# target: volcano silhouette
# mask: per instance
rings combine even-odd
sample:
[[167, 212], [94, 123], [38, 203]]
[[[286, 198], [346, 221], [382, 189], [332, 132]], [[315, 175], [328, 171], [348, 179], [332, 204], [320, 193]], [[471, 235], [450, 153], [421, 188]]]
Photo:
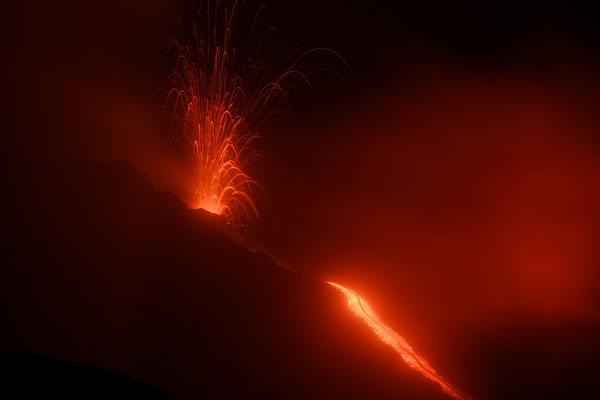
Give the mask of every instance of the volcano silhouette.
[[446, 398], [439, 388], [398, 362], [398, 358], [346, 309], [345, 299], [327, 284], [277, 266], [266, 254], [256, 254], [230, 240], [219, 228], [218, 218], [201, 210], [190, 210], [170, 193], [157, 193], [147, 179], [125, 162], [102, 164], [72, 162], [57, 164], [31, 174], [31, 179], [21, 184], [18, 203], [11, 203], [6, 226], [10, 233], [5, 252], [7, 262], [0, 288], [6, 299], [0, 341], [0, 348], [17, 351], [27, 348], [55, 359], [106, 368], [163, 390], [173, 399], [203, 398], [392, 398], [431, 399]]

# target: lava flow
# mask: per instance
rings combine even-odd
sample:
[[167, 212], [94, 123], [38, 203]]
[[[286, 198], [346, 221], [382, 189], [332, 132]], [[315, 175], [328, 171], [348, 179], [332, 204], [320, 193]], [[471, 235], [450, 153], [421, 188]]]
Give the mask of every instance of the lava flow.
[[392, 347], [402, 358], [405, 363], [422, 374], [422, 375], [441, 386], [442, 390], [455, 399], [460, 400], [468, 400], [470, 398], [459, 391], [438, 374], [426, 360], [415, 352], [405, 339], [396, 332], [382, 322], [367, 302], [360, 297], [357, 293], [352, 290], [332, 282], [326, 282], [330, 285], [336, 288], [344, 294], [348, 301], [348, 307], [355, 315], [363, 320], [383, 342]]

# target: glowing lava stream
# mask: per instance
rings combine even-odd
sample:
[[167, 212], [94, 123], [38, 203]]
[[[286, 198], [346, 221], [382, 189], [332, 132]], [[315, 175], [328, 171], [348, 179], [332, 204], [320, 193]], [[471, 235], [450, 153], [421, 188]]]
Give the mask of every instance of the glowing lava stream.
[[444, 391], [453, 398], [459, 400], [467, 400], [471, 398], [461, 393], [454, 387], [440, 376], [426, 360], [415, 352], [405, 339], [382, 322], [367, 302], [363, 300], [360, 296], [353, 291], [333, 282], [326, 282], [330, 285], [336, 288], [344, 294], [348, 301], [348, 307], [355, 315], [363, 320], [383, 342], [392, 347], [402, 358], [404, 362], [430, 380], [439, 384]]

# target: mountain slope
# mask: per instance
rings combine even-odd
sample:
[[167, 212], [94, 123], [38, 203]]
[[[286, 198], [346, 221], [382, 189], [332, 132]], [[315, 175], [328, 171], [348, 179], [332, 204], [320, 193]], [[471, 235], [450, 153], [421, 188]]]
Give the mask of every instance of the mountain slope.
[[202, 211], [189, 210], [169, 193], [156, 193], [149, 182], [126, 163], [98, 164], [73, 162], [54, 165], [36, 173], [12, 193], [6, 227], [9, 239], [5, 244], [6, 265], [0, 284], [6, 298], [0, 348], [19, 350], [26, 347], [54, 358], [104, 367], [165, 390], [174, 399], [206, 397], [215, 398], [397, 398], [426, 399], [445, 398], [438, 388], [399, 362], [398, 358], [346, 309], [345, 299], [327, 284], [279, 267], [266, 254], [256, 254], [233, 242], [220, 230], [217, 218]]

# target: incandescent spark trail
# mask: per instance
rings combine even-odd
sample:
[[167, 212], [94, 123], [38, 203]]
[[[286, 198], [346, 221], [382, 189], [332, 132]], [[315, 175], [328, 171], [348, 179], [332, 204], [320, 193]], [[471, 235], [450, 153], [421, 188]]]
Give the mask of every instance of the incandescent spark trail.
[[170, 49], [177, 58], [167, 80], [168, 93], [164, 107], [173, 140], [188, 154], [193, 172], [193, 199], [188, 203], [191, 208], [202, 208], [210, 212], [225, 216], [229, 223], [238, 225], [240, 219], [258, 217], [258, 211], [253, 200], [253, 192], [261, 188], [249, 175], [247, 171], [248, 163], [259, 155], [254, 144], [260, 137], [257, 130], [271, 116], [279, 113], [279, 105], [285, 101], [287, 85], [293, 85], [303, 77], [295, 71], [293, 65], [286, 69], [282, 68], [281, 62], [266, 45], [272, 29], [268, 28], [261, 34], [256, 27], [265, 8], [260, 8], [248, 31], [237, 32], [238, 1], [209, 0], [198, 9], [199, 19], [194, 22], [188, 39], [172, 40]]
[[470, 398], [459, 391], [438, 374], [426, 360], [415, 352], [405, 339], [381, 321], [367, 302], [365, 301], [355, 292], [340, 285], [332, 282], [326, 282], [330, 285], [342, 292], [348, 300], [348, 307], [355, 315], [363, 320], [383, 342], [392, 347], [402, 358], [404, 362], [430, 380], [440, 385], [443, 391], [456, 400], [469, 400]]
[[201, 3], [191, 27], [182, 27], [185, 32], [180, 39], [171, 39], [169, 53], [174, 59], [166, 83], [166, 95], [163, 114], [171, 140], [185, 157], [192, 177], [189, 208], [202, 208], [212, 213], [224, 216], [228, 223], [238, 228], [260, 216], [254, 195], [263, 191], [261, 187], [250, 175], [249, 167], [253, 161], [261, 156], [258, 144], [269, 120], [276, 115], [288, 117], [287, 109], [291, 102], [291, 92], [304, 88], [315, 94], [308, 75], [320, 71], [328, 71], [342, 78], [340, 73], [328, 69], [305, 70], [301, 61], [310, 54], [321, 52], [332, 55], [350, 69], [348, 65], [339, 54], [329, 49], [317, 48], [307, 51], [290, 64], [282, 51], [277, 31], [268, 21], [265, 6], [259, 6], [254, 19], [246, 20], [246, 28], [238, 18], [238, 11], [249, 11], [244, 0], [209, 0]]

